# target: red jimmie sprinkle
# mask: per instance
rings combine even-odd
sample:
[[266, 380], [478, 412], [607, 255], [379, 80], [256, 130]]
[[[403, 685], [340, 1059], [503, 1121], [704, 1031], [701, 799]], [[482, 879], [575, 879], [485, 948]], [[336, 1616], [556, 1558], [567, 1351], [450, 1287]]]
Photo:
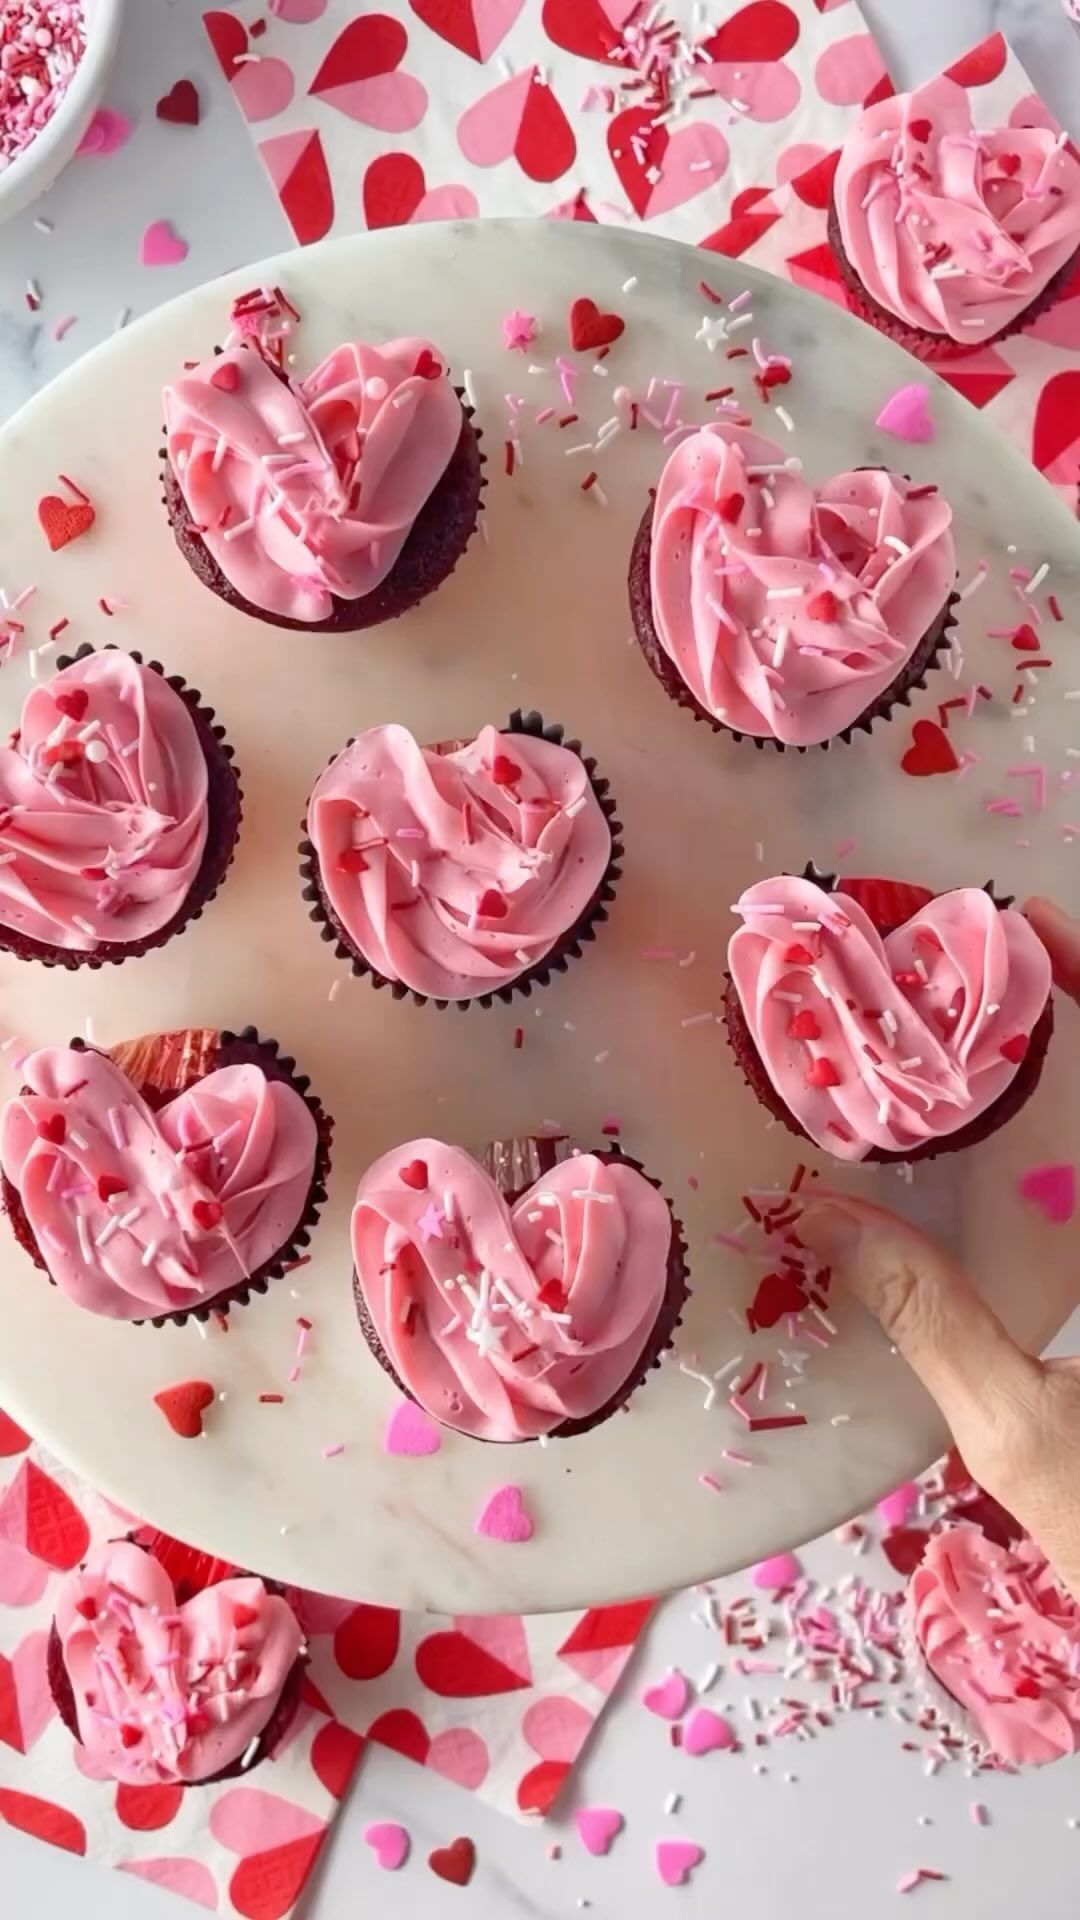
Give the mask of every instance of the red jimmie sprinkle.
[[579, 415], [575, 412], [571, 412], [559, 418], [558, 425], [560, 429], [564, 428], [578, 421]]
[[733, 360], [749, 356], [749, 350], [742, 347], [729, 348], [727, 348], [726, 356], [729, 360]]
[[585, 477], [581, 483], [581, 490], [586, 493], [595, 485], [598, 479], [598, 474], [594, 469]]
[[1064, 617], [1057, 596], [1052, 594], [1047, 596], [1047, 606], [1054, 620], [1058, 622], [1063, 621]]
[[504, 468], [507, 476], [513, 476], [515, 464], [514, 444], [509, 439], [504, 442]]
[[307, 1331], [311, 1331], [313, 1326], [311, 1320], [303, 1316], [297, 1316], [296, 1322], [297, 1326]]
[[698, 284], [699, 290], [708, 300], [714, 304], [721, 305], [725, 304], [722, 296], [716, 292], [702, 279]]
[[519, 1050], [523, 1047], [524, 1037], [524, 1029], [518, 1026], [514, 1031], [513, 1044], [515, 1049]]
[[706, 402], [713, 402], [721, 400], [730, 396], [734, 393], [734, 389], [731, 385], [718, 389], [714, 389], [706, 392], [705, 397]]
[[279, 1393], [262, 1393], [258, 1396], [260, 1404], [284, 1404], [284, 1396]]

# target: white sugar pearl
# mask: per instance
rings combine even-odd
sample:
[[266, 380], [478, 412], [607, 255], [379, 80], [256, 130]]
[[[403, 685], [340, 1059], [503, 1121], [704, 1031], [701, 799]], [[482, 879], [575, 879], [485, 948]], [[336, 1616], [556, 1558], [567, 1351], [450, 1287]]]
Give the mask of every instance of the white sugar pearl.
[[365, 381], [364, 390], [366, 397], [376, 401], [384, 399], [388, 392], [388, 384], [381, 376], [372, 376]]
[[85, 751], [85, 758], [92, 763], [99, 763], [105, 761], [108, 757], [108, 747], [104, 741], [93, 739], [86, 744]]

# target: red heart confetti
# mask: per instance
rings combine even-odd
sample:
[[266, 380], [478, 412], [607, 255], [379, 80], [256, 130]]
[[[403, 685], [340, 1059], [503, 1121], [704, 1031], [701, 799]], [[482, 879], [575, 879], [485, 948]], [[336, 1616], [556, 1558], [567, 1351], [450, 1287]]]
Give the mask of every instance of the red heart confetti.
[[479, 917], [489, 919], [501, 919], [507, 916], [508, 909], [507, 904], [501, 893], [496, 888], [487, 888], [478, 902], [477, 910]]
[[223, 1216], [222, 1204], [216, 1200], [199, 1198], [192, 1205], [192, 1217], [195, 1225], [206, 1231], [210, 1231], [219, 1224]]
[[828, 623], [836, 621], [839, 611], [839, 603], [836, 596], [826, 588], [806, 601], [805, 612], [811, 620]]
[[806, 1041], [818, 1040], [821, 1036], [821, 1028], [816, 1016], [811, 1010], [804, 1009], [794, 1016], [788, 1028], [788, 1036], [794, 1039]]
[[822, 1056], [811, 1063], [807, 1073], [808, 1084], [813, 1088], [827, 1089], [841, 1084], [841, 1075], [833, 1062], [826, 1056]]
[[1027, 1054], [1030, 1042], [1030, 1036], [1023, 1034], [1019, 1034], [1012, 1037], [1000, 1046], [1000, 1054], [1009, 1062], [1017, 1065], [1021, 1063]]
[[171, 124], [197, 126], [200, 118], [200, 104], [197, 89], [189, 79], [180, 79], [173, 86], [156, 104], [156, 117]]
[[197, 1438], [203, 1433], [202, 1414], [215, 1400], [215, 1389], [210, 1383], [200, 1380], [188, 1380], [162, 1389], [153, 1396], [154, 1402], [164, 1414], [170, 1426], [179, 1437]]
[[104, 1173], [98, 1176], [97, 1185], [98, 1198], [104, 1203], [108, 1203], [111, 1198], [128, 1192], [128, 1183], [120, 1176]]
[[618, 314], [602, 312], [590, 297], [582, 296], [573, 301], [569, 315], [569, 332], [571, 345], [574, 351], [584, 351], [611, 344], [621, 336], [625, 328], [625, 322]]
[[922, 144], [927, 143], [931, 137], [932, 127], [930, 120], [924, 117], [909, 121], [909, 130], [914, 140]]
[[897, 1528], [885, 1534], [881, 1542], [882, 1550], [894, 1570], [906, 1577], [913, 1574], [922, 1561], [929, 1536], [925, 1529]]
[[239, 384], [239, 369], [233, 361], [223, 361], [214, 368], [209, 377], [209, 384], [218, 391], [229, 392], [235, 391]]
[[399, 1177], [404, 1184], [415, 1191], [424, 1191], [429, 1185], [429, 1174], [426, 1162], [420, 1159], [414, 1159], [399, 1170]]
[[914, 723], [912, 745], [902, 757], [901, 766], [908, 775], [923, 777], [957, 771], [960, 762], [945, 732], [936, 722], [920, 719]]
[[80, 722], [85, 716], [89, 702], [88, 692], [83, 688], [77, 688], [63, 691], [54, 696], [54, 703], [58, 711], [76, 723]]
[[498, 785], [511, 786], [521, 779], [522, 769], [506, 755], [499, 753], [494, 758], [492, 769], [492, 774], [495, 781]]
[[998, 156], [998, 165], [1001, 171], [1008, 177], [1013, 178], [1019, 171], [1022, 164], [1021, 157], [1013, 152]]
[[56, 1113], [38, 1121], [36, 1128], [37, 1135], [51, 1144], [60, 1145], [65, 1141], [67, 1129], [66, 1120], [62, 1113]]
[[337, 862], [339, 872], [351, 875], [356, 875], [368, 870], [369, 864], [362, 849], [355, 847], [344, 849]]
[[1039, 638], [1030, 624], [1024, 623], [1016, 629], [1012, 636], [1011, 643], [1012, 647], [1019, 651], [1030, 651], [1039, 652], [1041, 644]]
[[717, 504], [717, 511], [720, 518], [725, 524], [733, 525], [737, 523], [743, 511], [745, 504], [745, 497], [742, 493], [733, 492], [720, 499]]
[[810, 966], [814, 964], [815, 956], [806, 946], [800, 943], [794, 943], [785, 950], [784, 957], [785, 963], [791, 965]]
[[442, 377], [443, 368], [438, 358], [425, 346], [419, 354], [413, 370], [414, 376], [429, 380], [434, 380]]
[[752, 1332], [774, 1328], [784, 1316], [804, 1310], [808, 1303], [808, 1297], [797, 1278], [791, 1274], [769, 1273], [759, 1283], [752, 1305], [747, 1309], [747, 1319]]
[[468, 1885], [475, 1869], [476, 1859], [475, 1845], [470, 1838], [458, 1836], [449, 1846], [433, 1850], [429, 1856], [428, 1863], [431, 1869], [437, 1876], [450, 1883], [462, 1887]]
[[51, 550], [57, 552], [89, 531], [95, 521], [95, 512], [89, 501], [67, 502], [57, 495], [49, 494], [40, 499], [38, 505], [38, 517]]

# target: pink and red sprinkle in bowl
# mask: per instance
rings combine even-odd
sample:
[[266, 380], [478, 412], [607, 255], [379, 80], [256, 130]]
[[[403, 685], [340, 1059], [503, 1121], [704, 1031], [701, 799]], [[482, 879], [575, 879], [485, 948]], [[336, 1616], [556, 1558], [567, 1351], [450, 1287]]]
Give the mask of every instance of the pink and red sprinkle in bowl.
[[18, 212], [50, 186], [75, 151], [101, 97], [121, 25], [124, 0], [4, 0], [0, 7], [0, 223]]

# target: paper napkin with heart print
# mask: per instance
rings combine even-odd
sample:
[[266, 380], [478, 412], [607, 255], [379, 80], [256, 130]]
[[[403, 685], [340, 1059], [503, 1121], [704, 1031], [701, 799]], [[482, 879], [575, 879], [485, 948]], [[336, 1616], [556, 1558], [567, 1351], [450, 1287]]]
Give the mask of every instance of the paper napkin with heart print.
[[127, 1531], [133, 1522], [56, 1463], [0, 1411], [0, 1820], [62, 1849], [184, 1895], [203, 1909], [248, 1920], [283, 1920], [295, 1910], [364, 1743], [317, 1705], [311, 1689], [275, 1757], [244, 1778], [186, 1792], [176, 1785], [136, 1787], [98, 1778], [56, 1713], [46, 1675], [46, 1650], [58, 1586], [95, 1542]]
[[[203, 14], [215, 51], [298, 238], [303, 242], [369, 228], [450, 217], [553, 214], [636, 225], [693, 242], [748, 213], [774, 180], [776, 156], [784, 148], [801, 167], [823, 111], [844, 114], [884, 84], [884, 63], [851, 0], [671, 0], [660, 9], [635, 0], [381, 0], [377, 12], [355, 0], [269, 0], [265, 33], [249, 36], [247, 7]], [[616, 88], [648, 65], [673, 22], [684, 38], [678, 65], [679, 115], [656, 126], [632, 89], [616, 98]], [[655, 15], [642, 39], [639, 23]]]

